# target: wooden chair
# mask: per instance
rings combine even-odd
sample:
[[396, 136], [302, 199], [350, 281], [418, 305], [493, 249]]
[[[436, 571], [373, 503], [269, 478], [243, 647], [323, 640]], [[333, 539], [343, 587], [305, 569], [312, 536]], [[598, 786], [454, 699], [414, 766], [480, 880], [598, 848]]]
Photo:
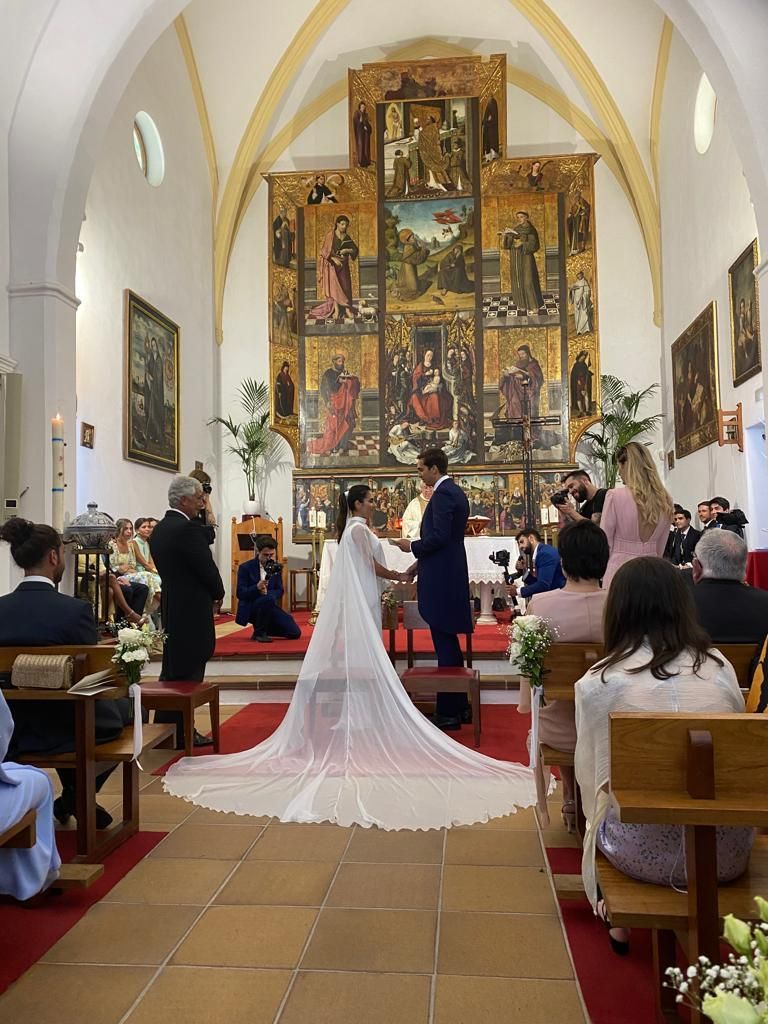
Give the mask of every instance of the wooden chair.
[[664, 968], [675, 964], [675, 931], [681, 935], [690, 963], [702, 955], [719, 961], [720, 918], [727, 913], [754, 919], [757, 913], [753, 898], [768, 891], [768, 838], [761, 837], [753, 850], [747, 875], [719, 888], [717, 882], [716, 826], [768, 826], [768, 760], [765, 755], [768, 738], [768, 719], [760, 714], [613, 714], [611, 718], [611, 793], [622, 822], [684, 825], [685, 829], [688, 884], [688, 896], [665, 887], [636, 882], [612, 868], [601, 855], [597, 860], [599, 882], [612, 925], [619, 927], [645, 927], [653, 930], [654, 961], [658, 971], [658, 1019], [675, 1019], [674, 994], [661, 987]]
[[[315, 571], [309, 568], [289, 569], [289, 608], [291, 612], [300, 610], [313, 611], [315, 602]], [[304, 577], [304, 598], [298, 598], [297, 583], [300, 577]]]
[[[283, 585], [287, 585], [285, 570], [287, 563], [283, 549], [283, 521], [281, 516], [275, 521], [258, 517], [246, 516], [240, 522], [233, 516], [231, 522], [231, 613], [236, 616], [238, 603], [237, 598], [237, 578], [240, 565], [252, 559], [255, 555], [253, 536], [268, 535], [274, 537], [276, 546], [276, 559], [283, 568]], [[283, 599], [279, 604], [283, 607]]]
[[185, 743], [185, 752], [188, 757], [194, 754], [194, 713], [196, 708], [207, 704], [210, 708], [210, 714], [214, 753], [220, 753], [220, 722], [218, 685], [209, 682], [160, 681], [142, 684], [141, 691], [142, 705], [149, 710], [169, 710], [182, 712]]
[[[413, 668], [416, 655], [414, 651], [413, 630], [430, 630], [429, 624], [420, 616], [418, 609], [418, 602], [414, 600], [404, 600], [403, 605], [403, 625], [406, 630], [407, 652], [407, 665], [409, 669]], [[472, 668], [472, 634], [468, 632], [465, 636], [465, 651], [467, 667]], [[470, 602], [473, 616], [474, 614], [474, 605]], [[428, 658], [433, 656], [429, 653], [422, 656]]]

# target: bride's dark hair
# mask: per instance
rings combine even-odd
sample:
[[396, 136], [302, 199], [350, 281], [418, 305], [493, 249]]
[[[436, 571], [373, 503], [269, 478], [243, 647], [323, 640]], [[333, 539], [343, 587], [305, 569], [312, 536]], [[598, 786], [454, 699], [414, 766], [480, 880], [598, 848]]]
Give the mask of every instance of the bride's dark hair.
[[370, 492], [370, 487], [364, 484], [356, 484], [351, 487], [347, 493], [341, 492], [339, 499], [339, 510], [336, 522], [337, 540], [341, 539], [349, 515], [355, 515], [355, 506], [365, 498]]

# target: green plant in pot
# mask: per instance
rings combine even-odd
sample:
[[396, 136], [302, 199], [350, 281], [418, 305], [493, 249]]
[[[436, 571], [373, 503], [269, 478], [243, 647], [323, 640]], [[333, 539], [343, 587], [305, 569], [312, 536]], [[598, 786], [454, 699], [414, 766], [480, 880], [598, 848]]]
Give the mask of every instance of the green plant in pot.
[[612, 375], [602, 375], [601, 380], [601, 401], [600, 406], [601, 420], [594, 429], [585, 432], [583, 437], [591, 443], [591, 458], [602, 467], [606, 488], [615, 488], [618, 472], [617, 454], [627, 443], [653, 431], [662, 416], [658, 414], [639, 416], [641, 405], [658, 391], [659, 385], [655, 383], [640, 391], [632, 391], [627, 383]]
[[217, 424], [223, 427], [229, 442], [226, 447], [227, 453], [238, 458], [246, 481], [249, 507], [244, 508], [246, 514], [256, 515], [261, 512], [264, 501], [264, 489], [270, 473], [283, 465], [282, 448], [279, 437], [270, 428], [270, 399], [269, 386], [264, 382], [245, 377], [237, 389], [240, 405], [245, 414], [245, 420], [236, 424], [231, 413], [228, 417], [217, 416], [208, 421], [208, 425]]

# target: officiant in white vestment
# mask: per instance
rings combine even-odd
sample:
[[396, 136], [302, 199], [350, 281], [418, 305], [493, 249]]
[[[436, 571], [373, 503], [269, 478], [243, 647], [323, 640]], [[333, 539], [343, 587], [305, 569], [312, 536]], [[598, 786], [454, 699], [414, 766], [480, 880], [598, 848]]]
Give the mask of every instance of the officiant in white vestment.
[[419, 539], [422, 519], [433, 490], [431, 486], [421, 483], [420, 488], [420, 494], [409, 502], [404, 512], [401, 527], [401, 536], [410, 540]]

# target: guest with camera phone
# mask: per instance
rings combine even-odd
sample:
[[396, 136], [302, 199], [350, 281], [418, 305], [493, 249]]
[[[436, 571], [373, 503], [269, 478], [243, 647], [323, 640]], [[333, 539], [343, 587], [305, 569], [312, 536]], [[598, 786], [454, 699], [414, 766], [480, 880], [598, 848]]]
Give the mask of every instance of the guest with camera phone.
[[274, 637], [297, 640], [301, 635], [301, 629], [291, 615], [281, 609], [278, 604], [284, 593], [282, 577], [282, 568], [276, 560], [276, 547], [274, 538], [268, 535], [261, 535], [255, 538], [256, 557], [240, 565], [238, 572], [237, 593], [238, 605], [236, 619], [238, 624], [245, 626], [250, 623], [253, 627], [252, 640], [262, 643], [270, 643]]
[[202, 469], [196, 469], [189, 473], [190, 477], [197, 480], [202, 485], [204, 500], [204, 504], [194, 521], [199, 522], [206, 531], [206, 539], [209, 546], [215, 543], [218, 524], [211, 502], [212, 485], [210, 475]]

